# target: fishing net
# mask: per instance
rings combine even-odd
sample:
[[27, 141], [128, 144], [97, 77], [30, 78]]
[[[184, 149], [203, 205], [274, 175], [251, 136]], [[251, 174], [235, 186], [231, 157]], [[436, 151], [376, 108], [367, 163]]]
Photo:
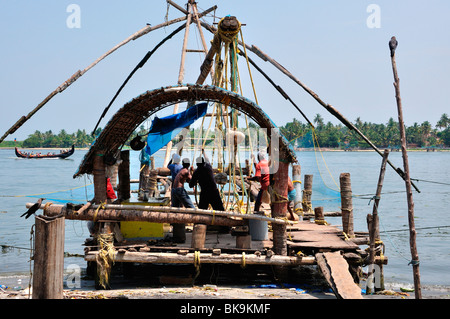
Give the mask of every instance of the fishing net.
[[316, 135], [312, 128], [303, 135], [290, 142], [294, 143], [298, 160], [301, 167], [302, 183], [304, 183], [304, 175], [313, 175], [312, 192], [311, 196], [312, 208], [322, 206], [325, 211], [335, 211], [340, 209], [340, 191], [339, 182], [332, 174], [328, 166], [325, 153], [323, 153]]

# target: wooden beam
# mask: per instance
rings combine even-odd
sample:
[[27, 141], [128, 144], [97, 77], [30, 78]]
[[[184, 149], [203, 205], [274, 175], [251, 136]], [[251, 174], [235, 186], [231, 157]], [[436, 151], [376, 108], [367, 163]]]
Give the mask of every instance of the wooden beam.
[[394, 84], [396, 96], [398, 114], [400, 134], [402, 146], [401, 145], [404, 169], [404, 177], [407, 195], [408, 213], [408, 218], [410, 233], [410, 248], [412, 259], [410, 263], [413, 267], [413, 273], [416, 299], [422, 299], [420, 279], [419, 258], [416, 243], [416, 234], [414, 216], [414, 204], [411, 185], [413, 185], [410, 178], [408, 157], [406, 147], [406, 135], [403, 117], [403, 113], [400, 92], [400, 81], [397, 70], [395, 56], [395, 49], [392, 55], [391, 53], [391, 60], [394, 77]]
[[355, 283], [349, 271], [349, 265], [340, 252], [335, 252], [331, 253], [317, 253], [316, 256], [317, 263], [337, 298], [342, 299], [362, 299], [361, 290]]
[[[207, 225], [215, 224], [220, 225], [219, 222], [224, 222], [223, 219], [228, 219], [230, 224], [237, 225], [243, 225], [243, 219], [253, 219], [267, 221], [276, 224], [294, 224], [294, 222], [278, 218], [272, 218], [255, 214], [241, 214], [232, 212], [211, 210], [206, 210], [194, 208], [189, 208], [161, 206], [118, 205], [112, 204], [105, 205], [99, 208], [99, 205], [93, 205], [81, 214], [77, 211], [68, 209], [63, 205], [59, 205], [55, 204], [50, 206], [46, 209], [46, 213], [50, 216], [55, 216], [62, 213], [69, 219], [90, 220], [94, 219], [99, 220], [136, 221], [144, 221], [159, 222], [156, 220], [160, 217], [163, 223], [168, 219], [174, 219], [178, 222], [184, 221], [190, 218], [195, 219], [186, 223], [196, 223], [197, 219], [208, 221]], [[31, 207], [35, 203], [27, 203], [26, 206]], [[42, 204], [40, 208], [45, 207]], [[205, 215], [203, 216], [194, 216], [196, 215]], [[164, 214], [168, 214], [165, 218]], [[175, 218], [178, 214], [179, 218]]]
[[[128, 262], [151, 263], [166, 263], [189, 264], [194, 264], [198, 260], [202, 264], [231, 264], [264, 265], [290, 266], [305, 265], [313, 265], [316, 263], [315, 258], [310, 256], [304, 257], [274, 255], [270, 257], [262, 255], [258, 256], [253, 254], [228, 254], [222, 253], [219, 255], [215, 255], [211, 253], [200, 253], [198, 259], [196, 259], [195, 253], [188, 253], [184, 255], [173, 253], [131, 252], [126, 251], [122, 253], [116, 252], [114, 258], [115, 262]], [[95, 261], [98, 253], [97, 251], [90, 251], [85, 256], [85, 261]]]

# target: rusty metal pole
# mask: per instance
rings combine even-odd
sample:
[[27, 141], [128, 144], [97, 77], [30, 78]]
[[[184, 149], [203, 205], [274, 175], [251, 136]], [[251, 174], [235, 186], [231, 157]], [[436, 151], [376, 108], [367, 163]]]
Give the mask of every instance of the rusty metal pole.
[[404, 169], [404, 178], [406, 187], [408, 210], [408, 216], [410, 235], [410, 247], [412, 259], [410, 263], [413, 267], [413, 271], [415, 294], [416, 299], [422, 299], [420, 280], [419, 263], [419, 258], [416, 243], [416, 234], [414, 218], [414, 203], [413, 199], [407, 152], [406, 147], [406, 139], [405, 128], [403, 118], [402, 106], [400, 94], [400, 82], [397, 71], [395, 56], [395, 51], [397, 43], [394, 37], [393, 39], [395, 42], [395, 48], [391, 52], [391, 59], [393, 71], [397, 105], [400, 132], [402, 153]]

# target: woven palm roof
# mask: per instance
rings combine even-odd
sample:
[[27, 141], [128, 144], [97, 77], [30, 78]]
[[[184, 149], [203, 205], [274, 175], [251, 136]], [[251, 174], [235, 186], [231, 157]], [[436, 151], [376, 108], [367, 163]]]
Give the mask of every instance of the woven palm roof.
[[[74, 175], [74, 178], [84, 174], [92, 174], [93, 170], [93, 159], [96, 154], [103, 155], [114, 155], [121, 149], [129, 137], [139, 126], [144, 121], [155, 113], [173, 104], [190, 101], [198, 102], [202, 101], [219, 102], [229, 104], [229, 106], [240, 111], [252, 119], [262, 128], [270, 129], [277, 127], [262, 109], [252, 101], [238, 94], [215, 86], [203, 85], [183, 84], [183, 85], [164, 87], [146, 92], [126, 103], [111, 119], [97, 138], [82, 161], [77, 171]], [[279, 150], [283, 154], [285, 159], [290, 162], [297, 162], [295, 154], [288, 142], [282, 135], [279, 135]], [[274, 130], [274, 134], [281, 134], [278, 130]]]

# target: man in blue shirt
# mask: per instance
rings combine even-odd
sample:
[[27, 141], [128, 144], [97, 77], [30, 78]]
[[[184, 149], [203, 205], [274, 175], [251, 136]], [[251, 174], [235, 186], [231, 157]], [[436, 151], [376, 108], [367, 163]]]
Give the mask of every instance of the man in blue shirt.
[[174, 153], [172, 156], [172, 158], [167, 166], [171, 172], [172, 182], [176, 181], [175, 180], [175, 178], [178, 173], [182, 168], [182, 166], [180, 163], [180, 157], [178, 154]]

